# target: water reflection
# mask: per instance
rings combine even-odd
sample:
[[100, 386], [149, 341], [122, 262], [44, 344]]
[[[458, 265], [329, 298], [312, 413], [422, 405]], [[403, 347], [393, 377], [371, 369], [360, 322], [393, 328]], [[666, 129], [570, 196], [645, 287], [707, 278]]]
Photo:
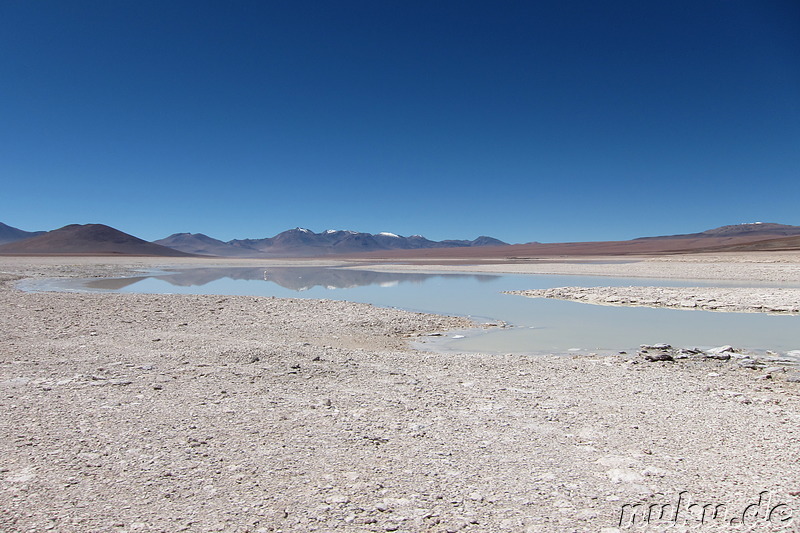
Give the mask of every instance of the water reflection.
[[774, 316], [756, 313], [727, 313], [634, 307], [613, 307], [507, 295], [502, 291], [570, 286], [661, 286], [742, 285], [735, 282], [722, 283], [634, 278], [540, 275], [396, 273], [325, 267], [249, 267], [215, 268], [188, 269], [120, 279], [64, 280], [39, 280], [28, 287], [34, 290], [81, 290], [156, 293], [206, 294], [293, 297], [347, 300], [416, 311], [473, 317], [479, 321], [502, 321], [514, 327], [492, 330], [482, 335], [448, 340], [447, 348], [467, 352], [562, 353], [579, 348], [581, 352], [635, 349], [639, 344], [665, 342], [684, 347], [708, 347], [730, 344], [740, 348], [760, 351], [769, 349], [785, 353], [800, 349], [800, 316]]
[[105, 290], [122, 290], [149, 279], [161, 280], [175, 287], [200, 287], [223, 279], [245, 281], [269, 281], [292, 291], [307, 291], [316, 287], [328, 289], [348, 289], [366, 286], [392, 287], [404, 283], [421, 284], [434, 278], [469, 279], [480, 282], [485, 282], [497, 279], [499, 275], [485, 274], [450, 274], [398, 273], [318, 267], [276, 267], [266, 268], [236, 267], [226, 268], [211, 267], [189, 269], [182, 271], [157, 275], [133, 277], [120, 279], [96, 279], [84, 283], [86, 288]]

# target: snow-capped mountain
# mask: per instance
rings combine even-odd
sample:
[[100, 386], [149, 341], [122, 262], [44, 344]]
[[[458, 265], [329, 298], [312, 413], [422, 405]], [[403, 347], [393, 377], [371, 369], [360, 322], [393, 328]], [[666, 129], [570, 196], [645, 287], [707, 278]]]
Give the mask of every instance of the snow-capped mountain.
[[381, 250], [463, 247], [505, 245], [506, 243], [490, 237], [481, 236], [472, 241], [460, 240], [433, 241], [419, 235], [407, 237], [388, 232], [374, 234], [345, 230], [326, 230], [318, 234], [306, 228], [295, 228], [271, 237], [259, 239], [236, 239], [226, 242], [214, 239], [202, 234], [178, 233], [154, 242], [159, 244], [190, 253], [225, 256], [254, 257], [321, 256], [319, 255], [344, 254]]

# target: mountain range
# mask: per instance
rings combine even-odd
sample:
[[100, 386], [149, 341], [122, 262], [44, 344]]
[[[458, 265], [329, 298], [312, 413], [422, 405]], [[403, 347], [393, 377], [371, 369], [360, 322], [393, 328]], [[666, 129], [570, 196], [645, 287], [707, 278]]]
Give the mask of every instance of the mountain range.
[[470, 241], [466, 240], [455, 240], [433, 241], [419, 235], [406, 237], [386, 232], [373, 234], [344, 230], [329, 230], [319, 233], [303, 228], [296, 228], [280, 233], [273, 237], [258, 239], [236, 239], [226, 242], [212, 238], [203, 234], [179, 233], [153, 242], [191, 254], [236, 257], [298, 257], [357, 253], [384, 250], [408, 250], [442, 248], [454, 248], [484, 246], [502, 246], [508, 244], [494, 238], [482, 236]]
[[154, 242], [149, 242], [102, 224], [73, 224], [48, 232], [28, 232], [0, 223], [0, 247], [0, 254], [35, 255], [100, 255], [201, 256], [267, 258], [274, 257], [307, 257], [356, 255], [363, 259], [413, 260], [439, 259], [523, 261], [530, 257], [654, 254], [700, 252], [800, 250], [800, 227], [773, 223], [755, 223], [726, 226], [697, 233], [641, 238], [625, 241], [508, 244], [490, 237], [482, 237], [472, 240], [454, 240], [432, 241], [419, 235], [405, 237], [390, 233], [373, 234], [331, 229], [321, 233], [298, 227], [264, 239], [236, 239], [225, 242], [202, 234], [178, 233]]
[[226, 242], [202, 234], [180, 233], [152, 242], [148, 242], [103, 224], [73, 224], [48, 232], [28, 232], [3, 224], [0, 228], [5, 244], [0, 244], [0, 254], [28, 255], [33, 254], [116, 254], [170, 256], [209, 256], [258, 258], [281, 257], [308, 257], [401, 249], [444, 248], [482, 246], [502, 246], [507, 244], [494, 238], [482, 236], [471, 241], [459, 240], [433, 241], [418, 235], [404, 237], [389, 233], [370, 234], [351, 231], [331, 230], [318, 234], [303, 228], [297, 228], [283, 232], [271, 238], [255, 239], [238, 239]]

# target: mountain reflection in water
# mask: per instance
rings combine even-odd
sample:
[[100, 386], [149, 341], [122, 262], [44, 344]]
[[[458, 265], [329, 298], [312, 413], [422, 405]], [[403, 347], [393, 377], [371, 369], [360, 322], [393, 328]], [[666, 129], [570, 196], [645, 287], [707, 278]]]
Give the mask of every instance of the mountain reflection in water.
[[207, 267], [157, 272], [132, 278], [79, 280], [36, 280], [27, 284], [32, 290], [91, 290], [148, 293], [234, 295], [345, 300], [421, 312], [473, 317], [478, 322], [501, 321], [511, 326], [461, 338], [431, 337], [446, 343], [441, 346], [454, 351], [504, 353], [571, 353], [575, 351], [634, 350], [641, 344], [665, 342], [682, 347], [710, 347], [728, 344], [744, 349], [776, 351], [788, 355], [800, 353], [800, 316], [769, 316], [762, 313], [721, 313], [657, 308], [600, 306], [573, 302], [515, 296], [502, 293], [507, 290], [572, 286], [700, 286], [716, 282], [575, 276], [454, 273], [398, 273], [330, 267]]
[[174, 273], [116, 279], [104, 279], [92, 280], [85, 283], [86, 288], [109, 290], [120, 290], [147, 279], [157, 279], [179, 287], [202, 286], [223, 279], [253, 281], [269, 281], [292, 291], [304, 291], [317, 287], [332, 289], [341, 289], [368, 286], [380, 286], [389, 287], [404, 283], [421, 284], [433, 278], [444, 277], [451, 279], [470, 279], [480, 282], [487, 282], [498, 278], [498, 275], [480, 274], [447, 274], [399, 273], [317, 267], [282, 267], [260, 268], [246, 267], [222, 268], [215, 267], [189, 269]]

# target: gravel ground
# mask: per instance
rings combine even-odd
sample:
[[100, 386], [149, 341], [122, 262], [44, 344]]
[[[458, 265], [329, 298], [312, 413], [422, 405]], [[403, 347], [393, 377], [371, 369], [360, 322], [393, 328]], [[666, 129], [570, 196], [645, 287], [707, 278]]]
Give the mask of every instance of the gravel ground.
[[[0, 412], [0, 531], [222, 531], [226, 532], [289, 531], [613, 531], [630, 522], [632, 504], [666, 505], [664, 518], [636, 516], [636, 530], [672, 527], [671, 510], [677, 510], [679, 523], [699, 521], [699, 504], [723, 505], [716, 519], [706, 514], [703, 530], [800, 531], [800, 379], [796, 371], [781, 367], [750, 369], [722, 360], [699, 358], [651, 362], [636, 354], [607, 357], [523, 357], [515, 355], [436, 354], [408, 349], [406, 341], [414, 336], [466, 327], [465, 319], [426, 315], [344, 302], [244, 297], [59, 293], [24, 293], [13, 288], [15, 278], [34, 276], [109, 275], [140, 265], [84, 260], [68, 265], [53, 259], [34, 265], [4, 260], [0, 270]], [[744, 516], [746, 527], [730, 525]]]

